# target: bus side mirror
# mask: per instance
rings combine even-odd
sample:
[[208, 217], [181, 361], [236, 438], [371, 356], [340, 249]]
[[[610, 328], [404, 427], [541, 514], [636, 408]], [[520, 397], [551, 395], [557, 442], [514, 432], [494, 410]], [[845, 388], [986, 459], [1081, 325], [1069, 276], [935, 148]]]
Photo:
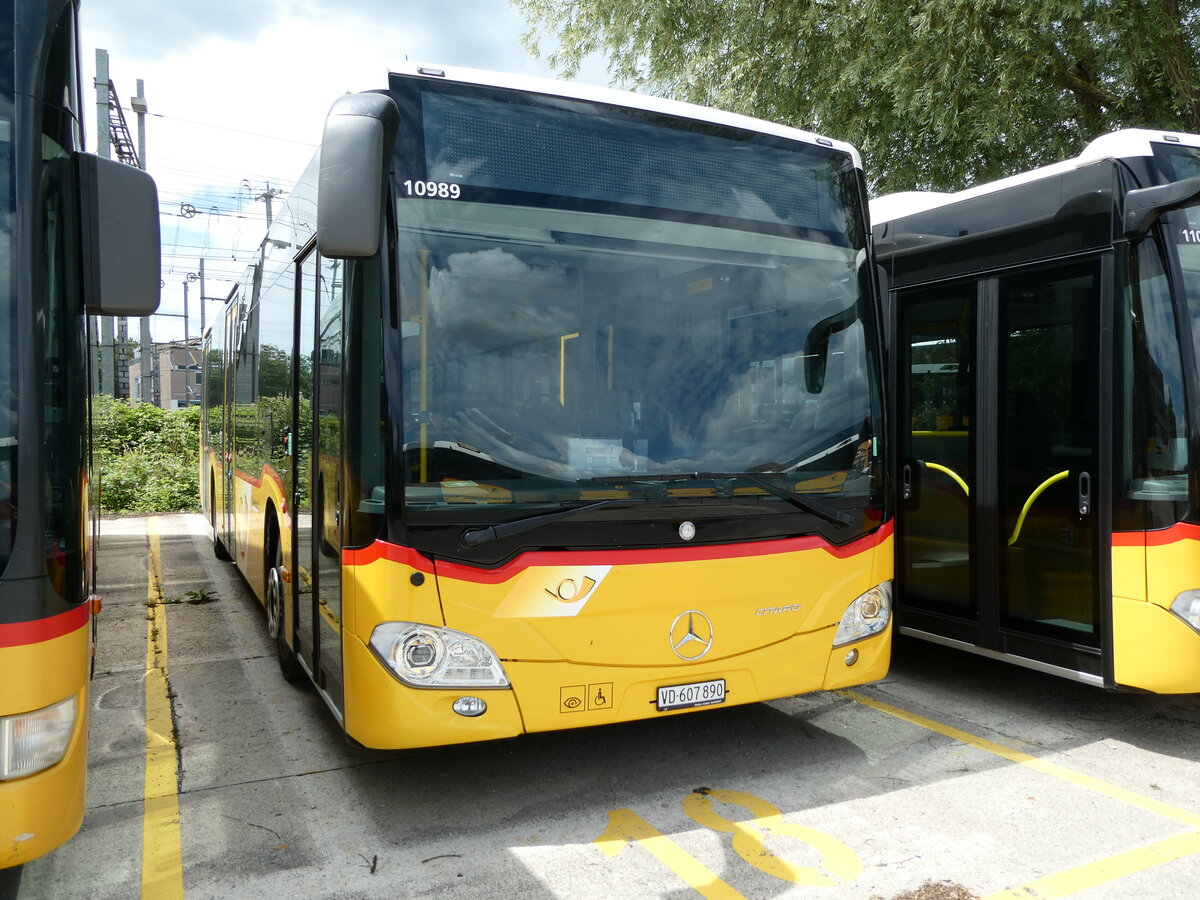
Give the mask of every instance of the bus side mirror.
[[1130, 240], [1139, 240], [1153, 226], [1161, 214], [1189, 205], [1200, 197], [1200, 175], [1163, 185], [1129, 191], [1125, 197], [1123, 216], [1123, 235]]
[[345, 94], [334, 103], [326, 119], [321, 146], [317, 192], [317, 247], [322, 256], [336, 259], [373, 257], [380, 247], [385, 178], [390, 169], [392, 148], [399, 121], [399, 111], [391, 97], [380, 93]]
[[152, 177], [140, 169], [121, 162], [85, 153], [74, 153], [80, 194], [81, 238], [83, 253], [83, 293], [85, 309], [91, 314], [109, 316], [149, 316], [159, 305], [161, 277], [161, 254], [157, 189]]

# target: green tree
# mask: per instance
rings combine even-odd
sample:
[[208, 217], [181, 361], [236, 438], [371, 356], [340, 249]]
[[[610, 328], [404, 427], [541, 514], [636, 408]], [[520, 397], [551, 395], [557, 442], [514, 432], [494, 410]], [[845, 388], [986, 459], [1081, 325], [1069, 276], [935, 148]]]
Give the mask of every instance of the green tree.
[[145, 512], [195, 510], [199, 508], [198, 474], [200, 409], [196, 407], [169, 411], [146, 403], [135, 403], [103, 396], [92, 396], [93, 461], [100, 480], [100, 508], [106, 512]]
[[572, 75], [585, 55], [602, 53], [620, 84], [809, 129], [852, 142], [861, 149], [874, 190], [934, 189], [955, 190], [1077, 154], [1086, 142], [1107, 131], [1131, 126], [1200, 132], [1200, 85], [1197, 68], [1200, 45], [1200, 0], [511, 0], [533, 26], [525, 39], [535, 53], [546, 38], [558, 45], [548, 60], [561, 74]]
[[283, 397], [291, 394], [291, 358], [288, 352], [274, 345], [265, 345], [261, 348], [259, 360], [259, 397]]

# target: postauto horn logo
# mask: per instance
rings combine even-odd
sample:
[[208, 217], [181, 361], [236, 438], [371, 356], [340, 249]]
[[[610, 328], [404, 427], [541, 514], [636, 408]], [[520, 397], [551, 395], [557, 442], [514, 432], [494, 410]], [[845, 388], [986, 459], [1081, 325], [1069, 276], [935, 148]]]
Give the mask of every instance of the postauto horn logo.
[[681, 659], [689, 662], [699, 660], [710, 650], [713, 642], [713, 626], [708, 617], [698, 610], [687, 610], [676, 617], [670, 629], [669, 638], [672, 651]]

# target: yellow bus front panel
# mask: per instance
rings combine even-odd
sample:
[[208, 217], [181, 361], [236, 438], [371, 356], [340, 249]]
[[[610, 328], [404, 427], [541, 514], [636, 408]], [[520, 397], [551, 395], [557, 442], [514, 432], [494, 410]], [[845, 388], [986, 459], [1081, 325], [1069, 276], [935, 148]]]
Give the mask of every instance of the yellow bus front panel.
[[[819, 689], [830, 689], [877, 680], [887, 673], [892, 630], [839, 647], [832, 646], [839, 622], [854, 599], [892, 576], [890, 527], [843, 549], [833, 548], [813, 538], [667, 550], [527, 554], [496, 571], [431, 561], [403, 548], [382, 544], [345, 554], [345, 727], [353, 738], [372, 747], [416, 747], [631, 720], [686, 711], [658, 711], [657, 688], [723, 679], [725, 705], [757, 702]], [[501, 659], [512, 689], [427, 690], [401, 684], [368, 644], [375, 626], [392, 620], [449, 627], [485, 641]], [[450, 708], [456, 699], [472, 695], [484, 701], [488, 711], [474, 719], [457, 714]]]
[[814, 538], [672, 550], [526, 554], [501, 570], [478, 570], [455, 564], [437, 563], [438, 585], [446, 626], [486, 639], [507, 660], [563, 660], [577, 664], [684, 667], [693, 661], [672, 648], [672, 625], [680, 615], [693, 610], [710, 620], [713, 640], [706, 659], [728, 658], [776, 644], [791, 637], [837, 625], [850, 601], [873, 586], [876, 537], [860, 540], [860, 549], [835, 552]]
[[1137, 575], [1136, 556], [1139, 545], [1144, 555], [1145, 600], [1115, 595], [1113, 609], [1113, 658], [1114, 680], [1118, 685], [1163, 693], [1191, 693], [1200, 691], [1200, 633], [1172, 611], [1171, 606], [1183, 592], [1200, 590], [1200, 527], [1181, 524], [1165, 530], [1143, 533], [1114, 535], [1114, 588], [1123, 581], [1134, 587]]

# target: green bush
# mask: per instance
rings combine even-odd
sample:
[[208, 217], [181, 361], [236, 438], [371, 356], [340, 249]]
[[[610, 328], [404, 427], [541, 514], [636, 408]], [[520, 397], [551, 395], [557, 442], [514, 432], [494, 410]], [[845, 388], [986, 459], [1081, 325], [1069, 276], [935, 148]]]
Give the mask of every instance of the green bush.
[[195, 407], [179, 410], [164, 410], [149, 404], [138, 404], [97, 395], [92, 401], [93, 465], [100, 482], [99, 504], [102, 512], [152, 512], [195, 511], [199, 509], [198, 466], [200, 410]]

